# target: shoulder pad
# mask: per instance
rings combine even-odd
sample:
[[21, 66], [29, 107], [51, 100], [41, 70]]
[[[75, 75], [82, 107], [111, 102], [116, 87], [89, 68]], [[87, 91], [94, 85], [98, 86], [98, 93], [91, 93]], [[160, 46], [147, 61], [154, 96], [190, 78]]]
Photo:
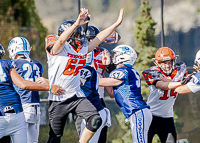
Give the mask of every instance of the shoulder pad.
[[185, 63], [183, 62], [177, 62], [176, 65], [177, 70], [180, 71], [184, 71], [185, 72], [184, 75], [188, 74], [187, 68]]
[[45, 45], [46, 43], [45, 49], [46, 49], [50, 46], [54, 45], [58, 38], [58, 36], [54, 34], [53, 34], [46, 36], [45, 41]]
[[151, 67], [143, 71], [142, 73], [144, 77], [147, 84], [152, 84], [159, 80], [160, 80], [159, 75], [162, 74], [159, 69], [155, 66], [154, 66], [152, 67]]

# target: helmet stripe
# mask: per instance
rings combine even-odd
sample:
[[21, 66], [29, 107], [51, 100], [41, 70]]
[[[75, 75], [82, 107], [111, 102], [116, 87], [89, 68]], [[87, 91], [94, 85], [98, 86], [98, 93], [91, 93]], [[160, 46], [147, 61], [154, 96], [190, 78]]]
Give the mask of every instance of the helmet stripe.
[[25, 38], [21, 37], [20, 38], [22, 39], [23, 43], [24, 50], [27, 50], [27, 43]]

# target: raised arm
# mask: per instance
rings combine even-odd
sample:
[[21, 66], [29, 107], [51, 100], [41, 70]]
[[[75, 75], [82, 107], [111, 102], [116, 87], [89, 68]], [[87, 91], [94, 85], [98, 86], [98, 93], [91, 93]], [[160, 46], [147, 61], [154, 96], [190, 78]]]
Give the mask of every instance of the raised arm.
[[117, 21], [107, 28], [103, 30], [99, 33], [97, 35], [89, 44], [89, 50], [88, 52], [92, 51], [92, 50], [105, 40], [118, 26], [122, 23], [124, 10], [125, 9], [121, 8]]
[[89, 20], [84, 21], [89, 15], [90, 17], [88, 9], [84, 8], [81, 8], [81, 11], [76, 21], [72, 26], [67, 29], [61, 34], [56, 42], [53, 47], [51, 52], [53, 53], [51, 54], [57, 54], [61, 52], [63, 50], [65, 42], [68, 40], [73, 33], [78, 27], [83, 25], [89, 22]]
[[56, 85], [52, 85], [50, 86], [46, 84], [41, 84], [34, 82], [25, 80], [18, 74], [14, 68], [13, 68], [11, 69], [10, 70], [10, 74], [12, 82], [19, 87], [26, 90], [37, 91], [49, 91], [54, 94], [59, 95], [64, 94], [65, 90], [60, 87], [62, 86]]

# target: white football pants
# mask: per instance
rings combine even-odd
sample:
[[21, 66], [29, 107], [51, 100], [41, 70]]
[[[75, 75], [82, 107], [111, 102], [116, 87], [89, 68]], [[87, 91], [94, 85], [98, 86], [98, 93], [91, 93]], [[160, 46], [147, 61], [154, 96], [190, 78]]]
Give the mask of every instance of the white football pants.
[[27, 143], [37, 143], [38, 141], [39, 134], [40, 122], [40, 117], [41, 111], [40, 113], [40, 108], [39, 104], [28, 103], [24, 103], [22, 104], [23, 108], [26, 122], [27, 132]]
[[[100, 134], [103, 127], [106, 126], [110, 127], [111, 125], [111, 118], [109, 109], [105, 108], [103, 109], [98, 112], [102, 120], [102, 123], [98, 130], [97, 130], [93, 136], [89, 141], [88, 143], [97, 143], [99, 139]], [[81, 136], [82, 132], [85, 127], [87, 123], [86, 123], [85, 119], [82, 119], [81, 128], [81, 132], [80, 136]]]
[[132, 114], [128, 119], [129, 120], [132, 132], [132, 137], [133, 143], [147, 143], [148, 141], [148, 132], [152, 119], [152, 114], [150, 110], [146, 108], [141, 110], [140, 110]]
[[9, 135], [11, 137], [12, 143], [27, 143], [27, 132], [25, 119], [24, 114], [25, 113], [21, 112], [17, 114], [15, 113], [6, 113], [5, 116], [0, 116], [0, 138], [4, 137], [2, 136], [7, 136]]

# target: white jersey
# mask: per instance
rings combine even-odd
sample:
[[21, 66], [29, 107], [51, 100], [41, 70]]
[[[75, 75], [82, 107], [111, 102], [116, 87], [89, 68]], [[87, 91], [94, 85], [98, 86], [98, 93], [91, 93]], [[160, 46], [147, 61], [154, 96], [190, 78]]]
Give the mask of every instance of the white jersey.
[[[159, 88], [155, 88], [157, 87], [155, 85], [157, 81], [160, 81], [159, 75], [165, 73], [161, 72], [159, 68], [154, 66], [144, 71], [143, 70], [143, 74], [147, 84], [149, 85], [150, 93], [150, 94], [147, 100], [147, 103], [150, 107], [150, 109], [153, 115], [160, 117], [169, 118], [167, 117], [172, 117], [174, 116], [173, 111], [173, 106], [177, 97], [178, 93], [173, 90], [163, 90]], [[184, 75], [188, 73], [186, 67], [185, 63], [181, 62], [177, 62], [179, 63], [176, 63], [176, 68], [170, 76], [173, 82], [174, 81], [180, 81], [183, 79]]]
[[86, 62], [86, 58], [88, 51], [88, 43], [87, 38], [84, 42], [84, 44], [81, 49], [78, 50], [74, 48], [68, 43], [66, 42], [62, 51], [58, 54], [52, 55], [49, 51], [49, 47], [53, 45], [56, 41], [58, 36], [54, 35], [50, 35], [46, 37], [46, 48], [47, 56], [48, 62], [47, 60], [48, 66], [48, 75], [49, 83], [52, 85], [60, 85], [64, 90], [65, 88], [65, 93], [62, 95], [55, 95], [49, 91], [49, 95], [48, 99], [54, 101], [62, 101], [67, 99], [75, 95], [75, 93], [77, 97], [85, 97], [83, 92], [81, 91], [80, 86], [80, 77], [79, 70], [85, 66]]
[[[94, 60], [95, 68], [99, 76], [102, 78], [105, 71], [105, 66], [106, 65], [102, 64], [102, 51], [103, 51], [106, 49], [102, 47], [99, 47], [100, 50], [98, 52], [94, 53]], [[100, 98], [104, 98], [104, 87], [100, 86], [99, 87], [98, 92], [100, 96]], [[109, 53], [108, 50], [107, 52]]]
[[200, 92], [200, 73], [196, 73], [192, 76], [192, 80], [191, 81], [187, 83], [188, 88], [194, 93], [198, 92], [199, 90]]

